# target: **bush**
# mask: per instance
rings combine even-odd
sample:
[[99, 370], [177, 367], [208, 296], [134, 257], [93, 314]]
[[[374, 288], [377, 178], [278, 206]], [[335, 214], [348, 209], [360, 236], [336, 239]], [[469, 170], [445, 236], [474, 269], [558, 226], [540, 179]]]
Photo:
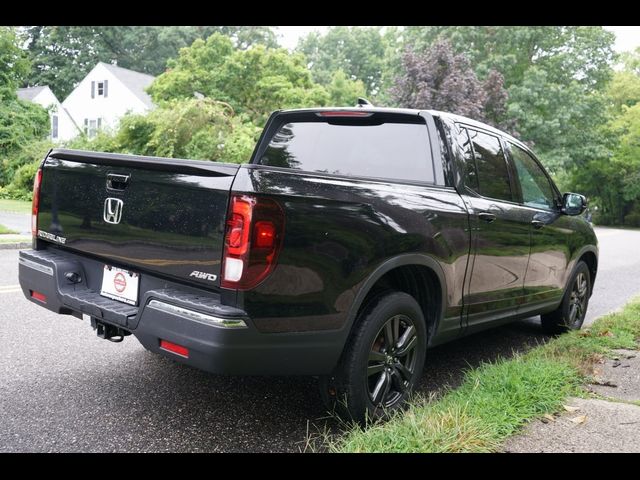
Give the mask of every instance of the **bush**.
[[164, 101], [154, 110], [146, 114], [130, 114], [123, 117], [116, 132], [102, 131], [93, 139], [82, 136], [68, 143], [68, 147], [78, 149], [177, 158], [185, 158], [235, 163], [248, 162], [261, 129], [248, 122], [244, 116], [235, 115], [230, 106], [225, 103], [208, 98]]
[[5, 177], [8, 181], [4, 187], [0, 187], [0, 198], [23, 200], [31, 200], [32, 194], [33, 180], [37, 169], [40, 163], [53, 146], [50, 140], [40, 140], [27, 143], [23, 148], [16, 151], [15, 155], [5, 161], [2, 169], [6, 168]]
[[49, 119], [47, 111], [38, 105], [16, 99], [3, 99], [0, 103], [0, 186], [9, 184], [16, 170], [22, 165], [30, 162], [33, 158], [34, 151], [41, 150], [49, 129]]
[[640, 227], [640, 204], [636, 203], [628, 214], [624, 218], [624, 224], [627, 226], [636, 227]]

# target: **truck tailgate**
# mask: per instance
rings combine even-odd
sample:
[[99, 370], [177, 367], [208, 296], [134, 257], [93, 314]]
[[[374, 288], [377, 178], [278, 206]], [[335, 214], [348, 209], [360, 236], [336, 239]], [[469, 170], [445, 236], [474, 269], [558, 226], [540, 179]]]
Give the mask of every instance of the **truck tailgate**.
[[154, 273], [211, 287], [219, 285], [220, 263], [222, 256], [226, 215], [230, 191], [238, 166], [205, 162], [63, 150], [53, 150], [43, 164], [38, 221], [38, 238], [75, 251], [92, 255], [111, 265], [120, 266], [137, 271]]

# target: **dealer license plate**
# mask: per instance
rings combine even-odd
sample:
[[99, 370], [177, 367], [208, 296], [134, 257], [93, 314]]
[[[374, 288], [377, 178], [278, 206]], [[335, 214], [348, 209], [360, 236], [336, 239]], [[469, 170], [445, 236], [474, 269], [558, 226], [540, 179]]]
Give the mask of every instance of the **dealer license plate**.
[[105, 297], [132, 305], [138, 305], [139, 274], [115, 267], [104, 265], [101, 293], [101, 295]]

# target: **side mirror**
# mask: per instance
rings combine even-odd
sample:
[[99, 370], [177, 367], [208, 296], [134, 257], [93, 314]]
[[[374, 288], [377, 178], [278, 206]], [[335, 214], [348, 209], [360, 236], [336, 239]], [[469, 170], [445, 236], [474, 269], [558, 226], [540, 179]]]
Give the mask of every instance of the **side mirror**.
[[562, 211], [564, 214], [574, 216], [582, 214], [585, 210], [587, 206], [587, 198], [581, 194], [573, 193], [565, 193], [563, 196], [563, 200]]

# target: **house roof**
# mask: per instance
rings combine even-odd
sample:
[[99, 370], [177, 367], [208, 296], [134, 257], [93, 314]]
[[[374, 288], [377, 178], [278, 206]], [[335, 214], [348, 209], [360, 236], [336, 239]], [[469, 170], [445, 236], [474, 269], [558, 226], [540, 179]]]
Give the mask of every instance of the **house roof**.
[[48, 88], [47, 86], [38, 86], [36, 87], [19, 88], [17, 92], [17, 96], [21, 99], [27, 101], [31, 101], [40, 93], [44, 90]]
[[153, 76], [131, 70], [103, 62], [99, 62], [115, 76], [138, 98], [149, 108], [154, 106], [152, 99], [144, 90], [147, 87], [154, 81], [155, 77]]

